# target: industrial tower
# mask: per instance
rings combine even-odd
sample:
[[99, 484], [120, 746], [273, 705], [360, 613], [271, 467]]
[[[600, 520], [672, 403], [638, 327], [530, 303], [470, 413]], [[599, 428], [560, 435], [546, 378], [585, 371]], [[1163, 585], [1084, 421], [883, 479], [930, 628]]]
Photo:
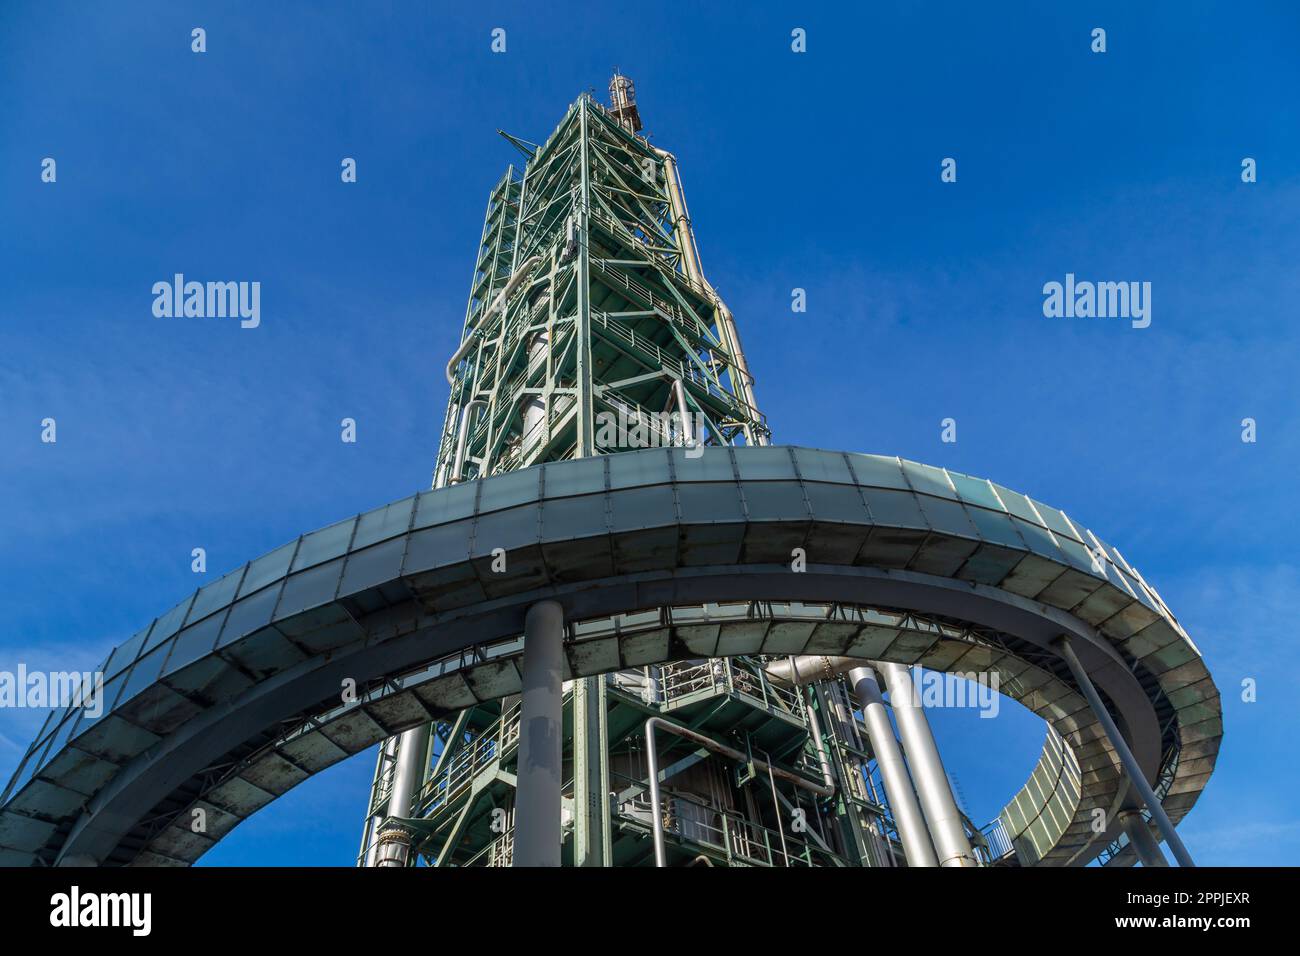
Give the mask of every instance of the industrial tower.
[[[1160, 839], [1182, 866], [1192, 862], [1173, 825], [1192, 808], [1212, 773], [1223, 731], [1218, 692], [1197, 648], [1155, 590], [1121, 553], [1063, 512], [993, 482], [893, 457], [771, 445], [734, 318], [703, 273], [675, 157], [645, 140], [632, 82], [616, 74], [607, 107], [581, 95], [542, 146], [507, 136], [527, 162], [507, 170], [490, 195], [460, 344], [445, 367], [451, 391], [431, 489], [300, 536], [196, 590], [110, 652], [93, 709], [72, 704], [51, 713], [0, 798], [0, 865], [190, 865], [252, 814], [319, 771], [380, 745], [357, 863], [363, 866], [975, 866], [1164, 865]], [[998, 679], [997, 689], [1045, 719], [1046, 740], [1034, 773], [990, 824], [969, 821], [954, 800], [911, 667]]]
[[[675, 157], [645, 140], [632, 80], [615, 72], [606, 106], [583, 94], [541, 146], [504, 134], [528, 159], [522, 171], [510, 166], [490, 194], [459, 348], [445, 366], [450, 395], [434, 475], [435, 488], [556, 461], [658, 446], [767, 445], [770, 438], [732, 313], [704, 275]], [[882, 698], [880, 678], [863, 660], [806, 655], [781, 658], [741, 655], [644, 666], [563, 682], [562, 860], [567, 865], [960, 866], [1037, 862], [1030, 848], [1017, 855], [1000, 818], [980, 829], [959, 810], [922, 706], [915, 705], [907, 666], [879, 664], [907, 754], [903, 756]], [[515, 816], [519, 803], [521, 698], [512, 694], [407, 732], [380, 748], [358, 862], [364, 865], [508, 865], [515, 861]], [[1068, 777], [1074, 770], [1051, 732], [1043, 760]], [[524, 864], [556, 862], [546, 851]]]
[[[510, 166], [490, 194], [461, 339], [445, 370], [451, 390], [434, 475], [435, 488], [552, 461], [670, 445], [767, 444], [769, 436], [731, 311], [704, 277], [674, 156], [638, 135], [643, 129], [632, 80], [615, 72], [608, 107], [581, 95], [541, 147], [503, 133], [528, 159], [522, 171]], [[683, 725], [710, 710], [704, 729], [724, 728], [734, 721], [753, 729], [749, 739], [787, 758], [803, 747], [807, 731], [799, 692], [776, 688], [745, 660], [632, 671], [565, 684], [565, 778], [581, 772], [564, 794], [573, 837], [565, 842], [565, 861], [582, 865], [619, 865], [644, 859], [650, 845], [614, 825], [610, 786], [625, 790], [643, 759], [635, 737], [647, 717], [690, 705], [674, 722]], [[380, 749], [361, 859], [375, 865], [384, 815], [421, 817], [417, 853], [440, 865], [511, 861], [515, 750], [520, 701], [513, 697], [458, 714], [456, 720], [419, 728]], [[696, 793], [716, 794], [731, 812], [735, 801], [749, 801], [747, 825], [764, 834], [769, 863], [773, 849], [749, 789], [725, 785], [728, 774], [717, 760], [696, 758], [677, 780], [693, 780]], [[645, 825], [648, 795], [641, 791], [624, 801]], [[471, 786], [489, 766], [501, 772], [478, 791]], [[784, 810], [764, 810], [771, 824]]]

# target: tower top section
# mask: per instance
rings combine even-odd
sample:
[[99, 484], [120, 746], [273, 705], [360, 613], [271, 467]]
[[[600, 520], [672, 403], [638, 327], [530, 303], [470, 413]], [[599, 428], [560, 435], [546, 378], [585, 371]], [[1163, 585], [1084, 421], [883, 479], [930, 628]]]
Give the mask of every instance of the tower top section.
[[621, 126], [633, 134], [638, 133], [643, 127], [636, 102], [635, 93], [635, 86], [632, 80], [616, 70], [609, 84], [610, 102], [610, 111]]

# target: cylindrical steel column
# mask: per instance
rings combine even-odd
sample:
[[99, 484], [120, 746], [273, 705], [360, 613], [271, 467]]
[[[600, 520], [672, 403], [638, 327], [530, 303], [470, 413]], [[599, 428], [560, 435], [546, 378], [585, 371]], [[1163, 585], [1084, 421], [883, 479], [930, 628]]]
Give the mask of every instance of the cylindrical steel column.
[[938, 863], [915, 796], [905, 763], [885, 708], [876, 675], [870, 667], [858, 667], [848, 673], [862, 712], [873, 752], [881, 772], [893, 817], [909, 867], [936, 867]]
[[[389, 799], [387, 803], [387, 816], [401, 818], [410, 816], [412, 802], [424, 784], [431, 725], [423, 724], [401, 733], [397, 743], [397, 753]], [[381, 824], [376, 829], [376, 836], [372, 852], [368, 854], [368, 865], [383, 867], [405, 866], [410, 851], [410, 833], [402, 827], [385, 827]]]
[[906, 755], [940, 864], [945, 867], [972, 867], [978, 865], [942, 764], [930, 726], [919, 701], [915, 699], [909, 668], [893, 663], [880, 663], [883, 672]]
[[423, 786], [427, 765], [430, 725], [426, 723], [406, 731], [400, 735], [388, 811], [389, 817], [407, 817], [411, 815], [411, 804]]
[[554, 867], [560, 865], [561, 841], [563, 610], [558, 602], [546, 600], [529, 607], [525, 618], [513, 864], [520, 867]]
[[835, 779], [825, 745], [820, 724], [812, 698], [815, 692], [815, 684], [809, 687], [808, 698], [805, 702], [805, 712], [807, 716], [808, 727], [817, 755], [823, 781], [827, 786], [834, 787]]
[[1119, 813], [1118, 818], [1143, 867], [1168, 867], [1168, 862], [1161, 851], [1157, 842], [1152, 835], [1140, 811], [1133, 809], [1126, 809]]
[[[537, 430], [546, 419], [546, 407], [544, 398], [540, 395], [530, 395], [524, 399], [521, 431], [524, 448], [529, 451], [544, 434]], [[545, 356], [549, 346], [549, 336], [546, 330], [541, 330], [534, 335], [528, 350], [528, 365], [530, 370], [536, 365], [545, 361]]]
[[384, 828], [378, 837], [376, 848], [376, 868], [402, 868], [407, 867], [411, 848], [411, 833], [403, 826], [390, 826]]
[[1067, 636], [1062, 635], [1054, 642], [1120, 759], [1130, 785], [1135, 789], [1180, 866], [1193, 867], [1194, 863], [1128, 745], [1102, 701], [1086, 671], [1078, 659]]

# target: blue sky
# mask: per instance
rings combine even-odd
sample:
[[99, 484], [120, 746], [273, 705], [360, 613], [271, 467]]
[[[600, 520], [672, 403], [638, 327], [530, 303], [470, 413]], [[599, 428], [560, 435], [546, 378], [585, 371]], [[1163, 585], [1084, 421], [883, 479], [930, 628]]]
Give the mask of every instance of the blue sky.
[[[0, 8], [0, 493], [9, 506], [0, 514], [0, 668], [85, 668], [199, 584], [306, 531], [427, 487], [447, 391], [439, 370], [457, 341], [487, 192], [517, 155], [496, 128], [541, 142], [581, 90], [603, 91], [616, 64], [635, 79], [647, 129], [678, 156], [706, 271], [735, 312], [777, 442], [898, 455], [990, 478], [1061, 508], [1115, 543], [1159, 590], [1204, 652], [1223, 694], [1227, 734], [1215, 778], [1182, 830], [1199, 863], [1295, 863], [1300, 852], [1293, 737], [1298, 654], [1288, 621], [1300, 599], [1300, 562], [1286, 527], [1295, 528], [1297, 300], [1300, 233], [1298, 10], [1290, 3], [1013, 3], [729, 4], [620, 8], [608, 4], [10, 3]], [[373, 761], [367, 755], [316, 777], [241, 826], [205, 863], [350, 863]], [[1008, 704], [1002, 720], [936, 713], [940, 743], [972, 817], [989, 820], [1031, 769], [1042, 729]], [[262, 282], [262, 324], [154, 318], [150, 287], [174, 275]], [[1041, 287], [1065, 277], [1152, 282], [1152, 324], [1043, 317]], [[7, 779], [43, 714], [0, 711], [0, 774]], [[190, 550], [207, 548], [210, 575], [190, 572]], [[358, 159], [358, 183], [340, 183], [341, 157]], [[341, 418], [357, 419], [358, 443], [338, 441]], [[58, 419], [58, 444], [39, 442], [44, 417]], [[190, 52], [192, 27], [207, 29], [208, 53]], [[1241, 183], [1242, 157], [1257, 159], [1259, 182]], [[1090, 30], [1107, 29], [1107, 53], [1090, 53]], [[957, 183], [940, 183], [942, 158], [958, 160]], [[808, 53], [790, 52], [792, 28], [807, 29]], [[507, 53], [490, 53], [492, 28], [507, 29]], [[792, 288], [807, 289], [807, 313], [790, 312]], [[958, 420], [958, 442], [939, 441], [944, 417]], [[1240, 701], [1242, 679], [1258, 679], [1258, 702]], [[58, 160], [56, 184], [39, 181], [45, 156]], [[1240, 420], [1257, 419], [1258, 442], [1242, 443]]]

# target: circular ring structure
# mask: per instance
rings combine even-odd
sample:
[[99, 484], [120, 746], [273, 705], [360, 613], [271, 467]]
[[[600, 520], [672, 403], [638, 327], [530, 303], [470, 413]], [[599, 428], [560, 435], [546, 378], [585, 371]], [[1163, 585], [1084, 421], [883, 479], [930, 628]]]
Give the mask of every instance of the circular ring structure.
[[[916, 664], [938, 671], [997, 673], [1004, 692], [1044, 718], [1051, 728], [1037, 769], [1000, 815], [1022, 861], [1074, 866], [1094, 859], [1120, 831], [1117, 822], [1098, 835], [1090, 824], [1097, 807], [1112, 821], [1123, 797], [1118, 759], [1051, 642], [1066, 634], [1174, 821], [1188, 813], [1212, 772], [1223, 730], [1218, 694], [1199, 652], [1156, 593], [1120, 553], [1061, 512], [990, 482], [896, 458], [770, 446], [654, 449], [552, 463], [415, 495], [301, 537], [201, 588], [113, 651], [103, 667], [102, 713], [74, 707], [52, 715], [7, 788], [0, 809], [0, 864], [188, 864], [244, 819], [314, 773], [409, 727], [518, 691], [524, 613], [538, 599], [557, 599], [566, 610], [566, 679], [698, 656], [821, 654]], [[205, 833], [190, 831], [191, 812], [206, 814]], [[807, 569], [794, 570], [796, 549], [803, 549]]]

